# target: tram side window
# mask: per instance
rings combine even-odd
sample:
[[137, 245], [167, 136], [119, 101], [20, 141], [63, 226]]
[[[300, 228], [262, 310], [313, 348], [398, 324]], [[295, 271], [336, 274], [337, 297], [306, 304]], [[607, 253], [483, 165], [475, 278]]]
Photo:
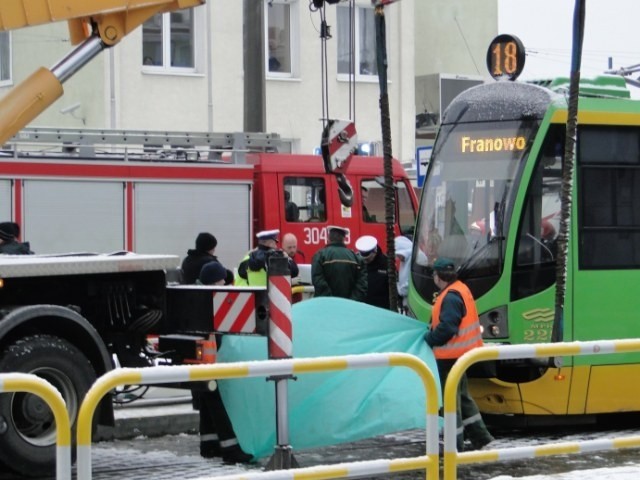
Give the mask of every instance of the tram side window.
[[555, 260], [557, 252], [557, 236], [559, 231], [562, 161], [564, 146], [564, 126], [553, 126], [547, 135], [538, 163], [532, 175], [520, 221], [514, 273], [512, 277], [512, 300], [523, 298], [548, 288], [555, 282]]
[[326, 221], [326, 206], [325, 183], [323, 178], [315, 177], [285, 177], [284, 182], [284, 201], [285, 217], [287, 221], [294, 222], [322, 222]]
[[640, 129], [636, 127], [585, 127], [580, 130], [578, 138], [579, 210], [579, 232], [580, 238], [579, 263], [581, 269], [624, 269], [640, 267]]

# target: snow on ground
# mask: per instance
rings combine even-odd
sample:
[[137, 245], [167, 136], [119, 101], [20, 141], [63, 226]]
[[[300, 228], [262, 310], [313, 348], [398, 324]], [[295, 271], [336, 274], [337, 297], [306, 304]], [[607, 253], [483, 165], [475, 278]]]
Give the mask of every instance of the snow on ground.
[[640, 478], [640, 464], [611, 468], [603, 468], [588, 470], [578, 470], [570, 472], [550, 475], [543, 474], [523, 477], [513, 477], [509, 475], [501, 475], [490, 480], [513, 480], [517, 478], [517, 480], [600, 480], [604, 479], [609, 480], [636, 480]]
[[[196, 479], [209, 479], [221, 476], [246, 476], [259, 473], [267, 459], [257, 464], [228, 466], [223, 464], [220, 459], [203, 459], [198, 454], [199, 436], [180, 434], [154, 438], [143, 435], [135, 439], [96, 443], [93, 447], [93, 480], [132, 480], [140, 478], [151, 478], [155, 480]], [[640, 479], [640, 449], [624, 449], [619, 451], [599, 451], [590, 453], [540, 457], [491, 463], [462, 465], [458, 468], [458, 480], [598, 480], [602, 479], [621, 480]], [[385, 458], [404, 458], [421, 455], [424, 451], [425, 430], [413, 429], [358, 442], [319, 449], [296, 451], [296, 457], [302, 467]], [[612, 424], [608, 430], [586, 428], [562, 428], [539, 431], [495, 431], [496, 441], [491, 448], [504, 449], [562, 442], [574, 442], [640, 435], [640, 425]], [[183, 404], [150, 408], [158, 422], [170, 418], [177, 418], [194, 412], [189, 402]], [[424, 472], [414, 471], [391, 475], [388, 479], [413, 480], [424, 478]], [[126, 410], [144, 411], [148, 408], [122, 408], [117, 412], [117, 416], [126, 417], [130, 415]]]
[[192, 414], [195, 412], [190, 402], [181, 404], [162, 407], [144, 408], [116, 408], [114, 412], [117, 420], [130, 418], [153, 417], [159, 417], [161, 418], [173, 415], [181, 415]]
[[[183, 453], [179, 455], [172, 450], [160, 448], [150, 451], [142, 452], [135, 448], [116, 448], [98, 444], [93, 447], [92, 474], [92, 480], [132, 480], [145, 479], [164, 480], [191, 479], [208, 475], [213, 476], [244, 475], [252, 468], [242, 465], [224, 465], [220, 459], [204, 459], [198, 454], [196, 442], [196, 448], [191, 448], [191, 454], [187, 455]], [[188, 440], [188, 436], [179, 435], [172, 438], [174, 442]], [[133, 440], [128, 443], [132, 444], [137, 440]]]

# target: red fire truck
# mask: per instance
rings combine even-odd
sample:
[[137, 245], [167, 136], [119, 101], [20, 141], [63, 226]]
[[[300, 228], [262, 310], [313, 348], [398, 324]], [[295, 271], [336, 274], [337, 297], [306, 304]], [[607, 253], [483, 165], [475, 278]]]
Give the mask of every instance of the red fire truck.
[[[326, 173], [321, 156], [277, 153], [279, 138], [273, 134], [231, 134], [42, 129], [24, 129], [0, 151], [0, 220], [13, 220], [22, 226], [22, 239], [30, 242], [32, 250], [39, 253], [135, 251], [139, 253], [184, 255], [200, 231], [211, 231], [219, 240], [218, 254], [224, 264], [232, 268], [253, 245], [254, 233], [264, 229], [277, 229], [297, 235], [300, 249], [309, 263], [313, 254], [326, 243], [326, 225], [340, 225], [350, 228], [348, 243], [353, 244], [360, 234], [376, 235], [381, 246], [385, 245], [383, 162], [381, 157], [354, 156], [346, 174], [354, 190], [352, 206], [346, 207], [339, 201], [337, 176]], [[417, 200], [409, 179], [399, 162], [394, 161], [393, 171], [396, 199], [395, 234], [410, 233], [415, 221]]]

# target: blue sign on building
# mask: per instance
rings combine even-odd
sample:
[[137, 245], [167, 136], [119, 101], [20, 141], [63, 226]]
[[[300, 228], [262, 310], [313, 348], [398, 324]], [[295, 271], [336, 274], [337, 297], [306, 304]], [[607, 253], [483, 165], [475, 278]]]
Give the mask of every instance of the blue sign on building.
[[430, 161], [431, 155], [433, 148], [432, 146], [424, 146], [416, 148], [416, 164], [417, 186], [421, 188], [423, 185], [426, 172], [428, 164]]

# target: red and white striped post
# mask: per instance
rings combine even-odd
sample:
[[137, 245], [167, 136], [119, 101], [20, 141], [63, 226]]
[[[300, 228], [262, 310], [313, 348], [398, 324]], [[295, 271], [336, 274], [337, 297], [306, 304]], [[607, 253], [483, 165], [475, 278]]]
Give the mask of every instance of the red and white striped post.
[[[292, 308], [291, 277], [288, 258], [284, 252], [279, 251], [273, 253], [268, 259], [268, 283], [267, 288], [269, 307], [269, 326], [268, 353], [269, 359], [287, 359], [292, 357]], [[287, 469], [299, 466], [294, 458], [289, 441], [288, 394], [288, 381], [292, 376], [287, 375], [269, 378], [275, 381], [276, 419], [276, 434], [277, 442], [274, 453], [267, 464], [266, 470], [278, 470]]]
[[288, 257], [284, 256], [282, 257], [271, 257], [269, 264], [268, 275], [269, 326], [269, 336], [268, 351], [269, 359], [292, 358], [292, 320], [291, 316], [292, 304], [291, 279], [288, 261]]

